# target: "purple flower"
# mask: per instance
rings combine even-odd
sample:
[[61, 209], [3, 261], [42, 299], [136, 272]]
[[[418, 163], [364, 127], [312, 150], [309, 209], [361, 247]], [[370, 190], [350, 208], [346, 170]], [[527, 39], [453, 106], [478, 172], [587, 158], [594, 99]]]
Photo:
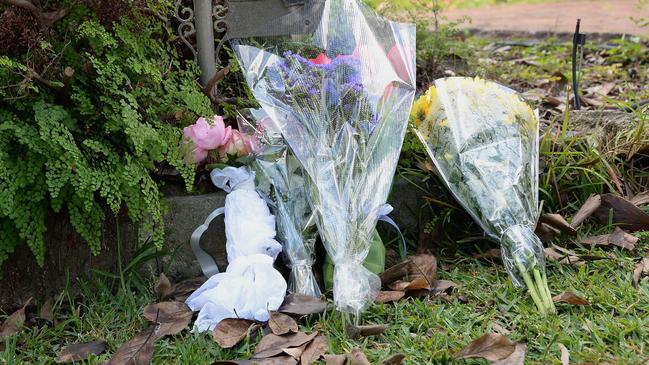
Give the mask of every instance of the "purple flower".
[[[378, 122], [378, 118], [372, 110], [364, 92], [360, 60], [357, 55], [339, 55], [330, 59], [326, 54], [322, 53], [315, 58], [309, 59], [291, 51], [284, 51], [282, 59], [275, 68], [270, 71], [275, 73], [274, 77], [285, 85], [285, 88], [277, 89], [281, 100], [297, 109], [313, 108], [317, 109], [326, 108], [332, 119], [337, 122], [348, 122], [366, 133], [372, 131]], [[319, 114], [321, 110], [313, 110]]]

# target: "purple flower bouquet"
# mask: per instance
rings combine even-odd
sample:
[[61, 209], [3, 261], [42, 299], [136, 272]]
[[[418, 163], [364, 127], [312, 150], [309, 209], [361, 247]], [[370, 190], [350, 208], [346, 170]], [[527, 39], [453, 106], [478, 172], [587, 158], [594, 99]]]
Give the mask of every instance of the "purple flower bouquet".
[[406, 129], [409, 113], [415, 92], [414, 25], [397, 23], [385, 20], [354, 0], [327, 0], [324, 6], [323, 16], [314, 33], [300, 38], [237, 39], [232, 41], [233, 48], [253, 94], [274, 123], [305, 172], [307, 197], [325, 247], [334, 264], [334, 302], [339, 310], [355, 314], [362, 312], [374, 299], [381, 285], [378, 277], [363, 267], [380, 210], [387, 199]]

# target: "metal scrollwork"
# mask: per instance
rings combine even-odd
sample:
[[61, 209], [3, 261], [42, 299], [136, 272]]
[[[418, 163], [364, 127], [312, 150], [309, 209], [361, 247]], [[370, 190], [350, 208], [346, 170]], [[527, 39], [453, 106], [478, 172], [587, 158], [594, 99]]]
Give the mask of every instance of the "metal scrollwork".
[[213, 4], [214, 29], [216, 33], [225, 33], [227, 29], [227, 23], [225, 19], [227, 15], [228, 9], [228, 5], [227, 0], [223, 1], [216, 0]]
[[195, 47], [190, 41], [190, 37], [194, 36], [196, 32], [194, 24], [194, 11], [191, 6], [185, 5], [182, 0], [175, 0], [174, 3], [175, 11], [175, 15], [176, 19], [180, 22], [177, 29], [178, 34], [182, 42], [189, 48], [193, 55], [195, 60], [197, 59], [197, 52]]

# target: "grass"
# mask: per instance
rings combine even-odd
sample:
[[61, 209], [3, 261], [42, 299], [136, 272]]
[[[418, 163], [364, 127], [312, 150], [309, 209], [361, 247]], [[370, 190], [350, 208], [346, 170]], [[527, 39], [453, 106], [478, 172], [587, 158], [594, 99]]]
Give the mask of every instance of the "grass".
[[[387, 323], [391, 327], [382, 335], [357, 341], [347, 339], [340, 313], [332, 312], [305, 318], [300, 322], [303, 331], [319, 331], [329, 337], [331, 353], [347, 353], [354, 347], [362, 347], [373, 364], [396, 353], [405, 354], [407, 364], [483, 363], [479, 360], [466, 362], [453, 359], [452, 354], [473, 340], [498, 328], [505, 328], [511, 340], [527, 342], [528, 348], [527, 364], [560, 364], [559, 343], [570, 350], [571, 363], [604, 363], [635, 364], [649, 360], [645, 354], [649, 345], [649, 281], [644, 280], [636, 290], [631, 285], [630, 275], [638, 258], [648, 253], [646, 248], [632, 255], [620, 249], [611, 250], [576, 248], [577, 253], [611, 258], [589, 262], [583, 267], [574, 267], [550, 262], [547, 270], [553, 295], [565, 290], [572, 290], [586, 297], [593, 305], [582, 307], [558, 304], [558, 314], [546, 317], [540, 316], [528, 295], [512, 286], [501, 264], [471, 258], [469, 254], [447, 259], [448, 270], [440, 272], [440, 278], [455, 281], [459, 286], [446, 298], [408, 298], [392, 304], [375, 304], [362, 316], [363, 323]], [[128, 292], [124, 292], [118, 282], [103, 278], [81, 280], [81, 298], [75, 299], [65, 292], [59, 296], [54, 307], [57, 322], [54, 326], [35, 325], [16, 336], [4, 340], [5, 350], [0, 353], [0, 364], [47, 364], [55, 362], [59, 352], [64, 345], [102, 339], [108, 342], [108, 352], [82, 363], [98, 364], [107, 359], [118, 347], [148, 325], [141, 313], [144, 306], [155, 302], [153, 283], [131, 276], [127, 281]], [[239, 359], [249, 357], [254, 350], [256, 342], [247, 340], [234, 349], [223, 350], [206, 334], [197, 334], [186, 331], [176, 336], [164, 338], [156, 343], [153, 364], [207, 364], [219, 359]], [[649, 243], [646, 235], [643, 243]]]

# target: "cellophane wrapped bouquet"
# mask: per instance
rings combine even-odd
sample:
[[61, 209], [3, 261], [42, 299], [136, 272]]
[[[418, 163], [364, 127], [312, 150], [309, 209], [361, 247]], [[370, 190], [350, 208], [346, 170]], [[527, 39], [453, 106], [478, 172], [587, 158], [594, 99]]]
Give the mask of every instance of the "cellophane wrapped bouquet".
[[315, 258], [315, 246], [317, 235], [317, 228], [307, 199], [306, 178], [299, 162], [291, 152], [273, 122], [262, 109], [243, 110], [237, 118], [239, 128], [250, 140], [252, 147], [252, 166], [256, 172], [259, 180], [257, 189], [267, 197], [276, 220], [277, 239], [281, 242], [283, 247], [282, 254], [285, 262], [290, 269], [288, 288], [289, 293], [320, 297], [321, 292], [313, 273], [312, 268]]
[[425, 146], [439, 174], [457, 200], [472, 216], [490, 237], [501, 244], [503, 262], [515, 285], [526, 286], [540, 312], [550, 313], [555, 311], [546, 278], [543, 246], [534, 232], [538, 211], [538, 160], [539, 126], [538, 117], [514, 91], [498, 84], [479, 79], [454, 77], [439, 80], [415, 103], [412, 113], [415, 125], [415, 132]]
[[347, 313], [358, 314], [372, 302], [381, 286], [378, 277], [363, 267], [380, 210], [387, 198], [400, 152], [415, 91], [415, 25], [392, 22], [380, 17], [367, 7], [352, 0], [330, 0], [325, 2], [322, 17], [313, 34], [298, 37], [232, 40], [232, 46], [252, 92], [264, 110], [273, 121], [305, 173], [307, 199], [315, 215], [315, 220], [324, 245], [334, 264], [334, 301], [337, 308]]

